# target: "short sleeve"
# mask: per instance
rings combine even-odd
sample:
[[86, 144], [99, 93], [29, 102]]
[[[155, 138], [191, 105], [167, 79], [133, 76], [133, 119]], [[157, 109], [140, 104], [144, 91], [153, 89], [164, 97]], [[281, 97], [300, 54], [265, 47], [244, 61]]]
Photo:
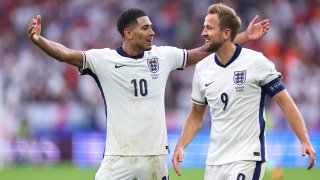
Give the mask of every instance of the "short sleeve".
[[193, 74], [192, 91], [191, 98], [194, 103], [201, 105], [205, 105], [207, 104], [207, 100], [206, 100], [202, 86], [203, 83], [202, 82], [200, 76], [200, 71], [198, 67], [198, 65], [195, 69], [194, 76]]
[[104, 54], [104, 50], [102, 49], [90, 49], [92, 50], [82, 51], [83, 55], [83, 67], [78, 69], [81, 75], [85, 75], [89, 73], [88, 72], [92, 73], [97, 74], [97, 73], [101, 67], [101, 56], [102, 58]]
[[265, 90], [270, 97], [272, 97], [277, 93], [284, 89], [285, 89], [285, 87], [281, 79], [282, 79], [282, 77], [281, 73], [276, 70], [274, 63], [273, 63], [260, 53], [256, 62], [256, 73], [259, 85]]
[[167, 46], [161, 46], [157, 48], [161, 51], [161, 53], [167, 61], [169, 66], [170, 66], [172, 70], [178, 69], [176, 70], [182, 70], [186, 67], [187, 55], [187, 51], [184, 49], [180, 49], [175, 47]]

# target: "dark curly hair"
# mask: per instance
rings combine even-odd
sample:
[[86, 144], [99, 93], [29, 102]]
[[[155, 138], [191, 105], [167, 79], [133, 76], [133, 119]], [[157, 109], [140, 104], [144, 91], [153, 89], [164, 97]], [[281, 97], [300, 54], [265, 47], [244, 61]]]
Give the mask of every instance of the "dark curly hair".
[[118, 18], [117, 23], [117, 29], [119, 33], [120, 33], [123, 38], [124, 36], [124, 29], [127, 28], [132, 25], [136, 25], [138, 22], [137, 23], [137, 18], [144, 16], [147, 16], [147, 14], [143, 11], [139, 9], [134, 8], [130, 8], [122, 13]]

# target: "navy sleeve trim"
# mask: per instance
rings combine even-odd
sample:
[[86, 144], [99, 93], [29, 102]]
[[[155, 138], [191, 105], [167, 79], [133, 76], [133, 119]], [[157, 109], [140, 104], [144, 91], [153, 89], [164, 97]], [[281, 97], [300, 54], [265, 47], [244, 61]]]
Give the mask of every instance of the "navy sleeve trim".
[[262, 87], [262, 89], [266, 91], [269, 96], [272, 97], [281, 91], [285, 89], [285, 86], [281, 79], [283, 77], [281, 76], [278, 77]]
[[206, 105], [208, 104], [207, 101], [203, 102], [198, 101], [192, 98], [191, 100], [195, 103], [197, 104]]
[[188, 54], [186, 50], [184, 48], [183, 50], [183, 62], [182, 67], [175, 69], [178, 70], [184, 70], [185, 67], [187, 62], [188, 56]]
[[88, 74], [87, 70], [85, 70], [89, 68], [85, 68], [87, 59], [86, 60], [86, 55], [82, 50], [83, 58], [83, 63], [82, 68], [78, 68], [78, 70], [80, 73], [80, 75], [84, 75]]

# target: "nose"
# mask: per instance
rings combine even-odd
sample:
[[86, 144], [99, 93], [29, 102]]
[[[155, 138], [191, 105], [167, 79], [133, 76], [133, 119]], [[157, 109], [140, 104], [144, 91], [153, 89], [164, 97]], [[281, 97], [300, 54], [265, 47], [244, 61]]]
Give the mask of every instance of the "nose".
[[150, 29], [151, 35], [154, 36], [155, 36], [155, 31], [154, 33], [153, 29]]
[[205, 37], [207, 34], [207, 32], [204, 28], [201, 34], [202, 37]]

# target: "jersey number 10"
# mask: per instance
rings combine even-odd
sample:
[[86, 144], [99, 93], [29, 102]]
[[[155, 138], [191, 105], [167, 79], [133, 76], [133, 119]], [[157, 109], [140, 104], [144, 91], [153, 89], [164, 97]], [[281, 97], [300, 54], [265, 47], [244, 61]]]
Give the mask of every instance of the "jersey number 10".
[[139, 93], [140, 93], [141, 96], [146, 96], [148, 93], [148, 88], [147, 81], [144, 79], [136, 80], [138, 79], [134, 79], [131, 81], [131, 85], [132, 83], [134, 87], [134, 96], [138, 97]]

